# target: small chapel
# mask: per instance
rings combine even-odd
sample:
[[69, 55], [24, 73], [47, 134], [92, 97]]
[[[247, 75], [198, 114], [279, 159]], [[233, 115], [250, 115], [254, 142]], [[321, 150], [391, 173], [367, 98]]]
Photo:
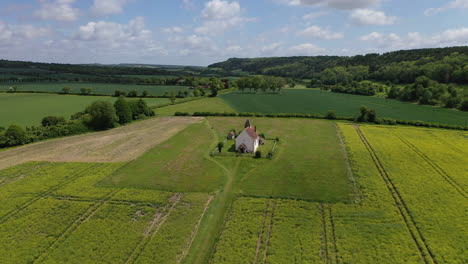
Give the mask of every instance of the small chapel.
[[263, 144], [264, 139], [259, 136], [256, 130], [256, 127], [251, 124], [250, 120], [246, 120], [244, 127], [244, 130], [237, 136], [235, 140], [236, 142], [236, 150], [237, 152], [246, 153], [252, 153], [256, 151], [259, 146], [259, 145]]

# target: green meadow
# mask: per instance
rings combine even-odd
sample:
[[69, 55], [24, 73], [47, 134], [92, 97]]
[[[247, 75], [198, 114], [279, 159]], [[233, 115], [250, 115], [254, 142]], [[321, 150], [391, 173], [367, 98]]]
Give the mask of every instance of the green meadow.
[[140, 95], [143, 91], [147, 91], [150, 96], [161, 96], [165, 93], [172, 93], [176, 94], [180, 91], [186, 91], [190, 88], [186, 86], [152, 85], [121, 84], [99, 83], [26, 83], [22, 84], [0, 84], [0, 91], [8, 91], [9, 87], [15, 86], [18, 91], [46, 92], [55, 93], [60, 93], [65, 86], [71, 88], [70, 93], [80, 93], [80, 88], [92, 88], [92, 93], [110, 95], [114, 94], [115, 90], [120, 90], [124, 91], [137, 90]]
[[[51, 115], [60, 116], [68, 118], [75, 113], [83, 110], [94, 101], [107, 101], [113, 103], [116, 99], [115, 97], [99, 96], [86, 96], [68, 95], [24, 93], [0, 93], [0, 126], [6, 127], [11, 124], [15, 124], [23, 126], [28, 126], [39, 125], [43, 117]], [[145, 98], [145, 100], [149, 106], [154, 106], [170, 102], [169, 100], [164, 98]], [[136, 99], [128, 99], [131, 100], [138, 100]]]
[[327, 92], [316, 89], [285, 89], [279, 94], [254, 94], [247, 92], [243, 93], [238, 91], [231, 93], [221, 95], [222, 99], [238, 112], [280, 113], [295, 113], [324, 114], [329, 110], [335, 110], [338, 116], [350, 117], [358, 115], [360, 106], [366, 106], [376, 110], [378, 117], [383, 117], [404, 120], [416, 120], [428, 122], [448, 124], [464, 126], [466, 121], [468, 124], [468, 113], [461, 111], [403, 102], [384, 98]]

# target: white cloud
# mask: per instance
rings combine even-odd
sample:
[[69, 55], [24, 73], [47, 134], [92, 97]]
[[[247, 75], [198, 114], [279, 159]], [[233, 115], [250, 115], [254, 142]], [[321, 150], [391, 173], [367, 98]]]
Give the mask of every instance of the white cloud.
[[384, 13], [385, 12], [368, 9], [359, 9], [352, 11], [350, 17], [353, 22], [354, 23], [358, 25], [384, 25], [393, 24], [396, 22], [397, 18], [393, 16], [388, 16]]
[[345, 36], [341, 33], [336, 33], [331, 31], [327, 29], [323, 29], [319, 27], [314, 25], [309, 27], [304, 30], [297, 33], [298, 35], [308, 37], [319, 39], [324, 39], [328, 40], [341, 39]]
[[194, 0], [182, 0], [182, 7], [185, 9], [194, 9], [195, 7], [195, 5]]
[[267, 44], [260, 48], [260, 52], [263, 54], [274, 54], [280, 50], [282, 46], [282, 43], [280, 42], [274, 42], [276, 43]]
[[185, 30], [181, 27], [175, 26], [171, 27], [163, 28], [161, 31], [161, 32], [167, 34], [179, 34], [184, 33]]
[[92, 12], [97, 15], [103, 15], [118, 14], [123, 12], [123, 8], [124, 6], [127, 2], [127, 0], [94, 0], [91, 9]]
[[232, 2], [220, 0], [212, 0], [206, 3], [201, 15], [205, 22], [201, 26], [196, 28], [195, 31], [197, 34], [206, 35], [212, 35], [219, 34], [223, 33], [228, 30], [242, 25], [245, 23], [254, 21], [256, 19], [249, 18], [242, 16], [242, 10], [240, 6], [239, 2], [235, 1]]
[[321, 11], [319, 12], [315, 12], [309, 13], [303, 16], [302, 17], [303, 20], [313, 20], [315, 19], [326, 15], [330, 13], [329, 12]]
[[290, 55], [295, 56], [313, 56], [322, 54], [327, 50], [316, 45], [309, 43], [303, 43], [305, 44], [295, 45], [297, 46], [292, 46], [289, 50]]
[[350, 10], [360, 8], [364, 8], [372, 6], [379, 4], [383, 0], [275, 0], [278, 2], [289, 5], [293, 6], [297, 6], [301, 5], [306, 6], [327, 6], [335, 9]]
[[446, 5], [441, 7], [435, 8], [430, 8], [425, 10], [424, 14], [427, 16], [435, 15], [435, 14], [451, 9], [461, 9], [468, 8], [468, 0], [455, 0], [450, 2]]
[[465, 28], [449, 29], [440, 33], [428, 34], [424, 34], [417, 32], [408, 32], [405, 37], [394, 33], [386, 34], [375, 32], [360, 37], [360, 41], [369, 42], [375, 44], [377, 48], [389, 50], [423, 48], [454, 46], [461, 46], [468, 45], [468, 28], [464, 27]]
[[76, 21], [80, 14], [80, 9], [72, 7], [72, 5], [76, 0], [57, 0], [53, 1], [45, 0], [39, 0], [41, 4], [40, 7], [34, 14], [38, 17], [45, 20], [69, 21]]
[[27, 40], [31, 40], [44, 37], [50, 35], [51, 31], [49, 28], [39, 27], [27, 24], [23, 25], [11, 25], [7, 24], [0, 20], [0, 44], [5, 46], [16, 45]]

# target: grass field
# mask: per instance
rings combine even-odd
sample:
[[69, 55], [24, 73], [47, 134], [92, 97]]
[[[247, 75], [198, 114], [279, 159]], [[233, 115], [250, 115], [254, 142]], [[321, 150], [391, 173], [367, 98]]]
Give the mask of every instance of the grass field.
[[192, 114], [195, 112], [235, 112], [235, 110], [225, 102], [225, 101], [218, 97], [214, 98], [205, 98], [185, 103], [167, 106], [165, 107], [159, 108], [155, 110], [158, 115], [167, 116], [173, 116], [175, 112], [186, 112]]
[[[343, 158], [345, 149], [340, 145], [336, 127], [333, 122], [314, 120], [288, 119], [254, 118], [249, 120], [256, 126], [259, 133], [264, 133], [267, 138], [279, 137], [280, 140], [273, 160], [255, 160], [250, 158], [243, 160], [240, 166], [251, 169], [239, 181], [238, 192], [243, 195], [252, 196], [287, 198], [334, 202], [339, 201], [345, 202], [353, 200], [353, 188], [347, 173], [347, 164]], [[208, 119], [220, 138], [224, 138], [232, 127], [240, 131], [245, 122], [245, 118], [218, 118], [214, 117]], [[268, 151], [264, 151], [263, 155], [267, 155]], [[288, 171], [286, 175], [280, 172]]]
[[[17, 124], [23, 126], [39, 125], [43, 117], [50, 115], [62, 116], [69, 119], [71, 115], [77, 112], [82, 111], [94, 101], [107, 101], [113, 103], [116, 99], [115, 97], [97, 96], [83, 96], [67, 95], [45, 94], [23, 93], [11, 94], [13, 93], [0, 93], [0, 125], [5, 127], [11, 124]], [[170, 102], [169, 100], [164, 98], [145, 98], [145, 100], [149, 106], [154, 106]], [[137, 99], [128, 99], [132, 101]]]
[[284, 89], [281, 94], [254, 94], [235, 92], [221, 95], [222, 98], [238, 112], [282, 113], [307, 113], [320, 114], [324, 115], [329, 110], [335, 110], [338, 116], [350, 117], [358, 116], [359, 106], [365, 106], [375, 109], [379, 117], [384, 117], [405, 120], [415, 120], [464, 126], [468, 119], [468, 112], [447, 109], [402, 102], [383, 98], [326, 92], [322, 92], [316, 89]]
[[70, 93], [80, 93], [80, 88], [92, 88], [92, 93], [112, 95], [117, 90], [127, 91], [133, 90], [137, 90], [139, 95], [146, 90], [150, 96], [162, 96], [165, 92], [177, 94], [180, 91], [190, 91], [188, 86], [183, 86], [146, 85], [124, 84], [118, 84], [96, 83], [26, 83], [24, 84], [14, 84], [16, 85], [8, 84], [0, 84], [0, 91], [8, 91], [9, 87], [15, 86], [18, 91], [32, 91], [43, 92], [60, 93], [65, 86], [71, 88]]
[[[30, 162], [0, 170], [0, 263], [182, 263], [186, 264], [223, 263], [358, 263], [407, 264], [466, 263], [468, 192], [467, 132], [391, 126], [362, 125], [310, 119], [252, 118], [251, 122], [268, 138], [278, 136], [280, 140], [273, 160], [244, 157], [208, 155], [233, 127], [239, 131], [246, 118], [210, 117], [194, 123], [158, 144], [137, 159], [119, 163]], [[163, 129], [173, 123], [160, 123]], [[162, 134], [153, 128], [151, 134]], [[160, 120], [180, 120], [175, 117]], [[157, 123], [157, 118], [147, 125]], [[110, 137], [102, 134], [102, 140]]]
[[167, 190], [180, 192], [189, 191], [207, 192], [219, 190], [224, 180], [222, 170], [214, 163], [206, 158], [209, 148], [214, 143], [212, 135], [208, 126], [204, 123], [199, 123], [190, 126], [172, 138], [149, 151], [139, 158], [128, 163], [105, 181], [105, 183], [121, 187], [129, 187], [152, 188], [162, 190]]

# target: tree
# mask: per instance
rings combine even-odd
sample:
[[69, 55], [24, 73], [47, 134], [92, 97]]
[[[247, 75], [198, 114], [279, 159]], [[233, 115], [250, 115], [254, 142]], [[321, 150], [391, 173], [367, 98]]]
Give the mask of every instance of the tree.
[[462, 111], [468, 111], [468, 99], [465, 99], [460, 105], [459, 109]]
[[262, 157], [262, 154], [260, 150], [257, 150], [255, 153], [255, 158], [258, 159]]
[[148, 97], [149, 94], [147, 90], [145, 90], [142, 92], [142, 96], [140, 97]]
[[54, 126], [60, 123], [64, 123], [65, 121], [64, 117], [51, 116], [47, 116], [43, 118], [41, 122], [41, 125], [44, 127]]
[[224, 143], [223, 142], [219, 142], [217, 145], [217, 147], [220, 154], [224, 146]]
[[361, 106], [360, 109], [360, 115], [357, 119], [358, 122], [366, 122], [368, 121], [367, 117], [368, 119], [367, 115], [369, 111], [369, 110], [370, 109], [365, 106]]
[[200, 91], [197, 89], [195, 89], [193, 93], [194, 98], [195, 97], [199, 97], [200, 95]]
[[137, 97], [138, 95], [138, 91], [133, 89], [134, 90], [130, 90], [127, 95], [127, 97]]
[[171, 104], [174, 104], [175, 102], [176, 98], [173, 93], [170, 98]]
[[69, 87], [64, 87], [63, 86], [62, 91], [64, 94], [69, 94], [71, 90], [71, 88]]
[[369, 109], [368, 113], [367, 114], [367, 118], [368, 122], [376, 122], [377, 118], [376, 111], [373, 109]]
[[87, 95], [91, 94], [92, 90], [92, 88], [80, 88], [80, 93], [83, 95]]
[[119, 90], [115, 90], [114, 93], [114, 97], [119, 97], [123, 96], [124, 97], [126, 96], [126, 92], [118, 89]]
[[336, 111], [334, 110], [330, 110], [326, 113], [325, 118], [328, 119], [335, 119], [337, 118], [336, 113]]
[[23, 128], [17, 125], [10, 125], [5, 132], [3, 136], [3, 140], [5, 145], [8, 146], [16, 146], [25, 144], [27, 142], [27, 138], [26, 133]]
[[85, 113], [90, 115], [90, 118], [87, 124], [90, 128], [97, 130], [103, 130], [114, 127], [114, 123], [117, 122], [117, 117], [116, 112], [114, 107], [111, 103], [102, 101], [96, 101], [86, 108]]
[[114, 104], [114, 106], [118, 121], [121, 125], [131, 122], [133, 117], [132, 115], [132, 111], [130, 107], [128, 102], [122, 97], [119, 97]]

